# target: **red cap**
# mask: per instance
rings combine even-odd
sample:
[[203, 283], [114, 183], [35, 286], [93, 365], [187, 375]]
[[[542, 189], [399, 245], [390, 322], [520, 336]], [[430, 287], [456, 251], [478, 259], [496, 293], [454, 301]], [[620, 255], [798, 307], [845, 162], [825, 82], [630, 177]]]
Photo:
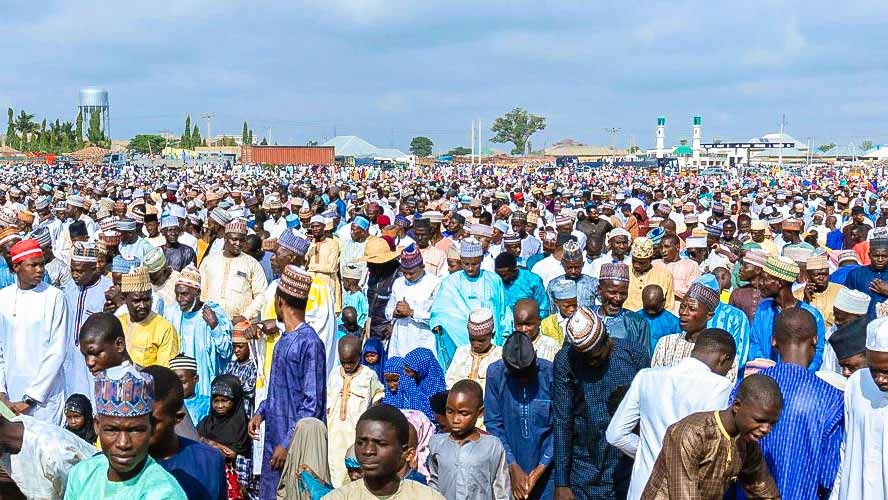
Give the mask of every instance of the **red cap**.
[[390, 218], [386, 215], [379, 215], [376, 219], [376, 223], [378, 226], [383, 227], [387, 226], [391, 224], [391, 222]]
[[514, 200], [516, 201], [520, 201], [524, 199], [524, 194], [521, 192], [514, 194]]
[[12, 263], [18, 263], [32, 257], [38, 256], [42, 257], [43, 253], [37, 241], [29, 238], [18, 242], [11, 247], [10, 254]]

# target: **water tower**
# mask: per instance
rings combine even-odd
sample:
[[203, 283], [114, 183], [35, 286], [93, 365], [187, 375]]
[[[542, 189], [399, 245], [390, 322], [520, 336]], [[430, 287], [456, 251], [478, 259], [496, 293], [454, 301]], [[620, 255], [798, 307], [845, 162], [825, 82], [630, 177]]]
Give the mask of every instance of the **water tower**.
[[109, 93], [107, 90], [95, 87], [86, 87], [79, 91], [78, 107], [83, 116], [84, 126], [87, 130], [90, 117], [93, 113], [99, 113], [100, 121], [103, 132], [106, 139], [110, 140], [110, 114]]

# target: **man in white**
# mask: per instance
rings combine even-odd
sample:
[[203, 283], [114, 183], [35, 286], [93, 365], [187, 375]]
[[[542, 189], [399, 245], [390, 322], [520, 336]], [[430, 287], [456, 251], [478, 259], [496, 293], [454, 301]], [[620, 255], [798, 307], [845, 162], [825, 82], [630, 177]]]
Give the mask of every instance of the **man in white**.
[[66, 303], [62, 291], [43, 282], [44, 269], [42, 250], [34, 239], [26, 239], [15, 244], [9, 253], [16, 278], [15, 283], [0, 290], [0, 353], [0, 398], [15, 414], [25, 414], [48, 423], [60, 425], [64, 422], [65, 380], [63, 369], [66, 351], [74, 348], [73, 337], [68, 330], [68, 319]]
[[238, 218], [226, 225], [225, 229], [223, 253], [207, 255], [201, 263], [200, 272], [203, 279], [201, 294], [201, 301], [218, 303], [229, 318], [241, 316], [254, 299], [262, 294], [268, 284], [263, 269], [257, 260], [243, 252], [247, 232], [246, 223]]
[[[671, 367], [647, 368], [638, 373], [610, 422], [605, 437], [609, 443], [635, 459], [627, 498], [633, 500], [639, 499], [647, 483], [660, 450], [667, 428], [674, 423], [693, 413], [724, 408], [727, 404], [732, 387], [731, 381], [725, 377], [732, 365], [736, 351], [734, 339], [722, 329], [707, 329], [700, 333], [690, 357]], [[637, 424], [640, 430], [638, 435], [632, 433]]]
[[64, 496], [68, 475], [73, 467], [82, 461], [90, 458], [97, 453], [96, 448], [76, 435], [55, 425], [49, 424], [25, 415], [7, 419], [7, 409], [3, 407], [0, 419], [0, 447], [4, 452], [0, 457], [0, 468], [6, 471], [24, 496], [30, 499], [57, 499], [61, 500]]
[[385, 310], [386, 318], [392, 321], [392, 331], [388, 348], [388, 355], [402, 357], [416, 348], [424, 347], [436, 352], [436, 339], [429, 326], [430, 311], [440, 282], [439, 278], [426, 272], [421, 251], [416, 245], [411, 245], [403, 250], [400, 258], [401, 276], [395, 279]]
[[843, 500], [874, 499], [888, 498], [888, 320], [879, 319], [870, 323], [867, 328], [866, 353], [868, 367], [855, 371], [848, 380], [845, 390], [845, 434], [843, 446], [844, 454], [837, 479], [838, 493], [834, 487], [832, 498]]

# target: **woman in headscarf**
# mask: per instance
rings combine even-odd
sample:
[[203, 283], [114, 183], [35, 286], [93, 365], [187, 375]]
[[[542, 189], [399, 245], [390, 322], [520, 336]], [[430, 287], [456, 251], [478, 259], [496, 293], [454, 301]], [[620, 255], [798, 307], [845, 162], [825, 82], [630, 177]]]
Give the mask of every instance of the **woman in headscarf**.
[[430, 397], [434, 394], [447, 389], [443, 371], [434, 354], [429, 348], [416, 348], [404, 357], [404, 374], [415, 381], [418, 389], [426, 398]]
[[435, 433], [435, 426], [423, 412], [415, 410], [405, 410], [401, 409], [402, 413], [404, 413], [412, 427], [415, 429], [417, 437], [416, 452], [416, 467], [417, 471], [428, 479], [429, 473], [426, 463], [429, 453], [429, 444], [432, 437]]
[[[198, 433], [205, 443], [217, 449], [225, 456], [227, 473], [235, 472], [240, 490], [251, 496], [258, 488], [252, 473], [252, 441], [247, 432], [248, 421], [243, 404], [243, 389], [239, 377], [229, 374], [216, 376], [211, 385], [211, 412], [198, 424]], [[244, 498], [235, 494], [229, 489], [229, 498]]]
[[277, 500], [315, 500], [332, 490], [327, 451], [327, 431], [323, 422], [315, 418], [307, 417], [298, 421], [283, 470], [277, 493]]
[[387, 358], [387, 354], [384, 346], [381, 340], [374, 337], [367, 339], [363, 347], [361, 364], [367, 366], [375, 372], [379, 378], [380, 382], [384, 383], [384, 369]]
[[88, 397], [82, 394], [73, 394], [66, 400], [65, 409], [66, 424], [65, 429], [81, 438], [86, 442], [94, 445], [98, 439], [93, 424], [93, 414], [91, 402]]
[[388, 404], [402, 410], [415, 410], [420, 412], [429, 419], [435, 419], [428, 398], [418, 388], [414, 379], [405, 375], [403, 358], [393, 357], [387, 360], [384, 370], [384, 378], [385, 396], [381, 399], [380, 403]]

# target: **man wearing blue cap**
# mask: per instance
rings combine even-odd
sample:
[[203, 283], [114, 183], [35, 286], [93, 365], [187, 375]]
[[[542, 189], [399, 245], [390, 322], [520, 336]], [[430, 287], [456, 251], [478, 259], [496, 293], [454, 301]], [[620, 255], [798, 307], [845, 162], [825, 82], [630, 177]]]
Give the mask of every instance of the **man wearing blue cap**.
[[137, 371], [130, 366], [110, 372], [104, 372], [95, 378], [96, 415], [95, 425], [103, 453], [80, 463], [69, 474], [65, 495], [66, 500], [87, 498], [104, 499], [161, 498], [173, 500], [186, 500], [186, 495], [174, 477], [164, 470], [149, 454], [149, 443], [155, 429], [151, 416], [154, 400], [153, 380], [151, 376]]
[[162, 247], [167, 263], [174, 271], [181, 272], [187, 265], [192, 264], [196, 265], [196, 252], [189, 246], [181, 243], [179, 240], [181, 233], [180, 221], [177, 217], [170, 215], [161, 218], [160, 231], [164, 238], [165, 242]]

